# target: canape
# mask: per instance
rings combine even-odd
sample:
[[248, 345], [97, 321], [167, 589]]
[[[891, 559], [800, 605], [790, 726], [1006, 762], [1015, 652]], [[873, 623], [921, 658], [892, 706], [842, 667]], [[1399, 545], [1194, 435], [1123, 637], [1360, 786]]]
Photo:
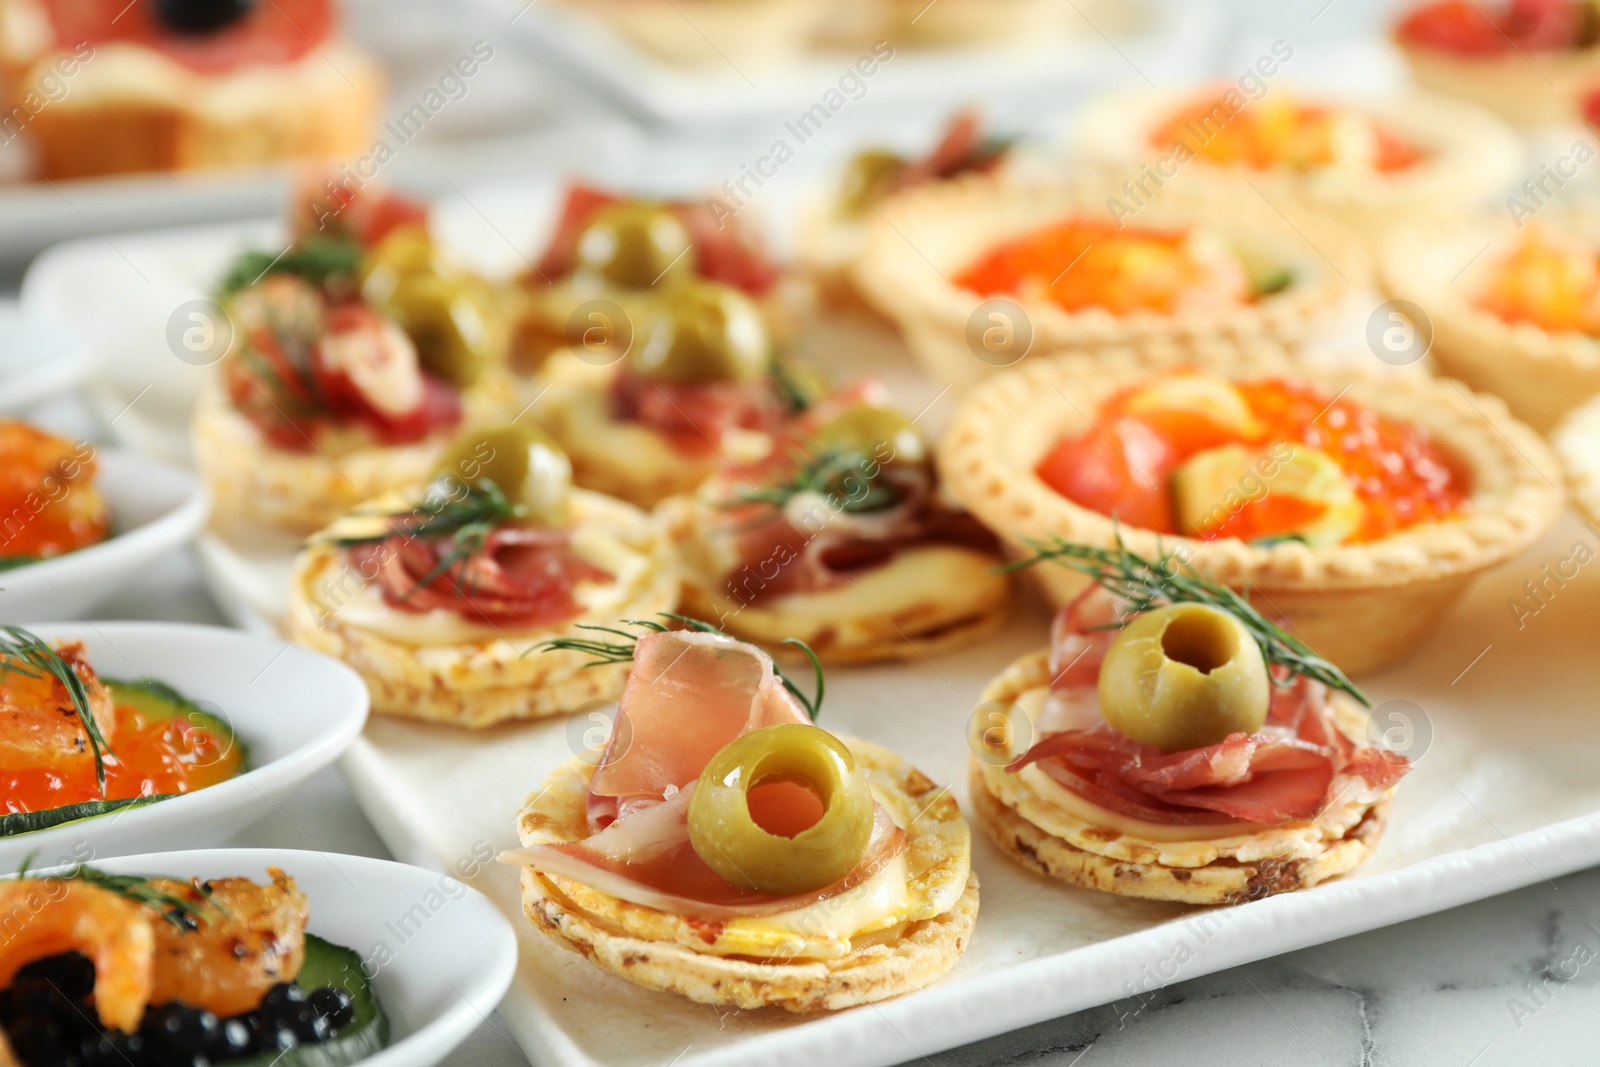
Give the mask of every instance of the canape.
[[220, 286], [220, 298], [232, 332], [231, 346], [220, 360], [218, 380], [201, 398], [193, 418], [194, 453], [221, 524], [267, 524], [295, 533], [311, 532], [365, 499], [425, 479], [445, 444], [461, 428], [508, 418], [514, 404], [511, 376], [504, 366], [505, 326], [496, 298], [485, 282], [461, 267], [433, 241], [412, 210], [383, 206], [393, 198], [367, 192], [353, 200], [317, 200], [321, 207], [296, 214], [294, 244], [279, 254], [252, 251], [239, 257]]
[[94, 448], [85, 442], [70, 441], [19, 421], [0, 419], [0, 517], [0, 572], [81, 549], [105, 540], [110, 533], [110, 514], [95, 483], [97, 468]]
[[1396, 27], [1394, 37], [1409, 66], [1414, 80], [1424, 88], [1465, 98], [1493, 110], [1517, 125], [1544, 125], [1579, 121], [1581, 99], [1600, 82], [1600, 21], [1586, 0], [1506, 0], [1483, 4], [1470, 0], [1430, 0], [1409, 11]]
[[694, 493], [669, 500], [658, 510], [684, 561], [684, 611], [711, 621], [733, 636], [773, 649], [790, 637], [807, 642], [825, 662], [860, 662], [924, 656], [966, 644], [993, 631], [1006, 617], [1010, 599], [996, 538], [970, 515], [944, 498], [929, 449], [911, 421], [887, 404], [880, 386], [867, 381], [817, 404], [796, 419], [766, 463], [716, 474]]
[[984, 133], [978, 112], [965, 109], [952, 117], [935, 147], [923, 158], [908, 158], [882, 148], [865, 149], [852, 158], [838, 185], [824, 201], [812, 206], [800, 223], [798, 259], [818, 285], [821, 295], [834, 305], [847, 307], [860, 302], [852, 277], [853, 266], [864, 246], [871, 219], [888, 199], [909, 189], [948, 180], [964, 173], [988, 173], [1003, 165], [1014, 142]]
[[1006, 852], [1026, 867], [1076, 886], [1129, 896], [1196, 904], [1231, 904], [1311, 886], [1350, 871], [1373, 853], [1384, 828], [1392, 792], [1410, 762], [1368, 742], [1368, 699], [1333, 666], [1279, 628], [1243, 597], [1189, 569], [1177, 557], [1146, 558], [1127, 550], [1058, 543], [1047, 551], [1081, 571], [1093, 584], [1056, 615], [1049, 649], [1017, 659], [985, 689], [972, 728], [971, 793], [978, 819]]
[[721, 466], [740, 466], [770, 457], [789, 418], [808, 403], [815, 388], [802, 373], [776, 358], [770, 334], [758, 306], [738, 289], [710, 282], [684, 283], [642, 320], [624, 359], [597, 365], [578, 350], [562, 350], [547, 360], [542, 377], [544, 387], [528, 411], [570, 455], [577, 485], [649, 507], [672, 495], [692, 491]]
[[[1176, 551], [1199, 572], [1250, 594], [1312, 649], [1353, 675], [1404, 659], [1425, 639], [1475, 575], [1518, 554], [1553, 524], [1563, 501], [1555, 459], [1535, 433], [1510, 417], [1498, 401], [1425, 376], [1297, 366], [1282, 353], [1235, 354], [1222, 369], [1175, 368], [1170, 362], [1068, 358], [1030, 363], [979, 386], [958, 411], [941, 450], [941, 470], [953, 494], [1020, 553], [1057, 538], [1107, 548], [1121, 541], [1148, 558]], [[1045, 567], [1034, 572], [1054, 604], [1067, 604], [1082, 590], [1083, 576], [1067, 568]]]
[[917, 0], [884, 0], [888, 10], [888, 27], [893, 39], [934, 47], [971, 47], [975, 45], [1018, 44], [1063, 36], [1074, 6], [1065, 0], [942, 0], [938, 3], [922, 3]]
[[289, 639], [348, 663], [368, 683], [374, 712], [473, 727], [571, 712], [587, 701], [616, 698], [625, 672], [618, 666], [590, 668], [579, 654], [534, 656], [529, 651], [543, 640], [583, 632], [576, 628], [671, 610], [677, 602], [680, 582], [673, 549], [647, 514], [621, 501], [571, 486], [571, 469], [560, 449], [536, 430], [515, 424], [466, 433], [447, 450], [431, 483], [375, 499], [332, 523], [301, 550], [292, 575], [286, 624]]
[[149, 678], [123, 681], [100, 678], [78, 642], [50, 644], [19, 627], [0, 627], [0, 789], [3, 793], [0, 837], [24, 834], [200, 790], [245, 772], [247, 749], [223, 717], [203, 709], [161, 681]]
[[691, 633], [641, 625], [639, 637], [562, 644], [634, 666], [608, 742], [597, 763], [576, 758], [551, 773], [517, 818], [523, 847], [500, 858], [521, 867], [524, 911], [537, 929], [625, 980], [709, 1004], [748, 1008], [778, 1006], [794, 1012], [838, 1010], [927, 986], [952, 969], [970, 937], [978, 909], [978, 883], [970, 865], [970, 833], [952, 796], [884, 747], [834, 736], [814, 723], [822, 695], [808, 698], [759, 650], [683, 618]]
[[389, 1044], [389, 1025], [359, 954], [306, 931], [312, 904], [290, 875], [268, 867], [266, 885], [241, 877], [184, 880], [114, 874], [81, 865], [63, 874], [0, 881], [0, 903], [8, 914], [22, 918], [19, 932], [0, 949], [0, 1026], [17, 1062], [28, 1065], [59, 1064], [275, 1062], [285, 1066], [352, 1064], [373, 1055]]
[[1515, 416], [1544, 433], [1554, 428], [1566, 414], [1600, 389], [1600, 213], [1575, 204], [1550, 207], [1535, 219], [1480, 218], [1453, 223], [1421, 223], [1398, 231], [1386, 246], [1380, 269], [1385, 290], [1422, 308], [1432, 332], [1431, 356], [1439, 370], [1476, 390], [1500, 395]]
[[828, 8], [801, 0], [679, 0], [663, 5], [654, 0], [561, 0], [562, 5], [599, 19], [633, 43], [672, 64], [691, 67], [726, 66], [731, 62], [770, 63], [788, 61], [803, 53]]
[[967, 386], [1001, 366], [1066, 351], [1097, 351], [1120, 346], [1187, 349], [1264, 337], [1290, 343], [1315, 336], [1362, 278], [1359, 252], [1347, 235], [1308, 218], [1292, 222], [1245, 184], [1197, 174], [1155, 191], [1154, 197], [1129, 199], [1108, 172], [1095, 172], [1061, 184], [1034, 184], [978, 174], [910, 191], [895, 199], [872, 227], [856, 269], [856, 282], [875, 306], [898, 323], [914, 356], [935, 379]]
[[141, 172], [259, 164], [278, 159], [348, 157], [368, 149], [384, 87], [378, 64], [339, 35], [334, 0], [238, 0], [226, 3], [184, 0], [119, 9], [106, 3], [71, 3], [60, 0], [9, 0], [0, 6], [0, 98], [6, 106], [8, 141], [20, 131], [33, 148], [39, 178], [64, 179]]
[[1600, 399], [1591, 399], [1570, 413], [1552, 435], [1552, 443], [1563, 463], [1572, 500], [1577, 509], [1592, 523], [1600, 523]]
[[645, 319], [682, 282], [696, 279], [729, 285], [759, 303], [771, 326], [786, 335], [795, 326], [796, 294], [785, 282], [770, 253], [735, 201], [716, 193], [703, 200], [661, 201], [623, 196], [580, 184], [570, 186], [550, 240], [538, 261], [517, 280], [513, 292], [514, 318], [511, 361], [519, 371], [534, 372], [553, 351], [571, 347], [586, 351], [590, 362], [605, 366], [628, 351]]
[[1516, 177], [1523, 152], [1513, 132], [1493, 114], [1467, 103], [1421, 94], [1385, 97], [1381, 103], [1312, 99], [1275, 85], [1253, 100], [1233, 87], [1203, 92], [1146, 89], [1111, 95], [1088, 107], [1080, 123], [1079, 144], [1086, 157], [1119, 166], [1136, 186], [1171, 179], [1189, 165], [1242, 175], [1276, 203], [1287, 198], [1354, 228], [1365, 241], [1374, 241], [1394, 225], [1423, 216], [1463, 212], [1496, 195]]

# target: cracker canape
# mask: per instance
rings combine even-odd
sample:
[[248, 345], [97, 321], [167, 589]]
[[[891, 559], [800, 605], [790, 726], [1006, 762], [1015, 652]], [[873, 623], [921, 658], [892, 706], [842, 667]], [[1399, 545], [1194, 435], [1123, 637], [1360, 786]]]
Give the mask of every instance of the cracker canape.
[[540, 259], [515, 281], [512, 298], [514, 320], [511, 361], [519, 371], [534, 372], [554, 350], [588, 347], [602, 363], [606, 351], [627, 351], [644, 320], [678, 284], [695, 279], [720, 283], [735, 288], [759, 304], [772, 327], [784, 337], [796, 327], [797, 296], [792, 285], [786, 283], [764, 243], [733, 203], [715, 194], [704, 200], [661, 201], [623, 196], [576, 183], [569, 188], [551, 237]]
[[[390, 1026], [357, 952], [321, 939], [306, 929], [312, 906], [293, 878], [271, 867], [266, 885], [241, 877], [184, 880], [107, 873], [81, 865], [63, 874], [0, 881], [0, 905], [8, 914], [27, 915], [24, 931], [0, 946], [0, 1025], [12, 1049], [0, 1040], [0, 1055], [9, 1063], [257, 1063], [264, 1059], [287, 1066], [355, 1064], [387, 1046]], [[85, 1048], [101, 1050], [96, 1058], [80, 1056]]]
[[554, 771], [523, 808], [517, 823], [523, 847], [500, 858], [521, 867], [524, 911], [537, 929], [621, 978], [708, 1004], [748, 1008], [778, 1006], [794, 1012], [838, 1010], [927, 986], [951, 970], [970, 938], [978, 908], [978, 882], [970, 866], [970, 833], [953, 797], [892, 752], [868, 742], [837, 738], [813, 723], [822, 692], [809, 699], [758, 649], [680, 617], [698, 632], [666, 631], [645, 623], [637, 640], [561, 643], [633, 665], [610, 738], [598, 761], [575, 758]]
[[992, 534], [942, 494], [930, 451], [908, 418], [887, 405], [882, 388], [869, 380], [822, 401], [795, 418], [767, 462], [715, 474], [696, 493], [667, 500], [658, 511], [685, 564], [684, 611], [715, 622], [732, 636], [774, 649], [787, 638], [803, 639], [825, 662], [846, 663], [924, 656], [963, 645], [993, 631], [1007, 617], [1010, 601], [1008, 578], [997, 571], [1001, 549]]
[[0, 748], [4, 761], [0, 801], [0, 836], [27, 833], [193, 792], [235, 777], [247, 769], [247, 750], [223, 718], [204, 710], [159, 680], [118, 681], [99, 677], [79, 642], [51, 646], [25, 629], [0, 626]]
[[292, 246], [281, 253], [250, 252], [239, 257], [220, 287], [220, 298], [231, 325], [232, 345], [220, 361], [218, 378], [199, 400], [193, 422], [194, 453], [220, 525], [265, 523], [295, 533], [310, 533], [366, 499], [425, 479], [445, 445], [460, 428], [503, 420], [513, 412], [512, 378], [504, 366], [505, 327], [497, 300], [486, 282], [464, 269], [427, 234], [425, 210], [392, 196], [369, 192], [308, 209], [296, 219]]
[[[1217, 371], [1133, 359], [1095, 360], [1078, 357], [1028, 363], [975, 389], [957, 413], [941, 450], [941, 469], [952, 494], [1019, 551], [1057, 539], [1109, 548], [1120, 539], [1146, 557], [1179, 550], [1199, 573], [1250, 593], [1315, 651], [1353, 675], [1404, 659], [1423, 641], [1476, 574], [1516, 556], [1552, 525], [1563, 501], [1555, 459], [1535, 433], [1509, 417], [1500, 402], [1424, 376], [1293, 365], [1280, 353], [1239, 354]], [[1067, 604], [1082, 590], [1083, 576], [1065, 568], [1040, 568], [1036, 576], [1055, 605]]]
[[1417, 83], [1427, 89], [1468, 99], [1491, 109], [1515, 124], [1532, 126], [1579, 122], [1583, 99], [1600, 84], [1600, 20], [1588, 0], [1497, 0], [1491, 4], [1470, 0], [1429, 0], [1409, 11], [1396, 27], [1393, 35]]
[[688, 67], [726, 67], [732, 55], [742, 63], [769, 64], [792, 60], [803, 53], [828, 12], [827, 6], [804, 0], [678, 0], [664, 5], [657, 0], [557, 0], [561, 5], [598, 19], [636, 45], [670, 63]]
[[1452, 225], [1423, 223], [1397, 231], [1385, 248], [1381, 265], [1383, 286], [1393, 296], [1414, 302], [1425, 313], [1432, 340], [1430, 355], [1439, 370], [1476, 390], [1500, 395], [1515, 416], [1541, 432], [1550, 431], [1571, 411], [1600, 389], [1600, 213], [1575, 205], [1550, 208], [1536, 219], [1513, 221], [1502, 216], [1461, 220]]
[[330, 159], [369, 150], [385, 85], [378, 63], [340, 37], [334, 0], [173, 0], [120, 10], [108, 3], [75, 3], [64, 0], [7, 0], [0, 4], [0, 91], [12, 136], [19, 128], [32, 148], [38, 177], [57, 180], [141, 172], [253, 165], [284, 159]]
[[1042, 184], [976, 174], [910, 191], [895, 199], [873, 224], [856, 269], [856, 283], [877, 308], [898, 323], [913, 354], [933, 378], [963, 387], [1021, 359], [1126, 346], [1167, 350], [1266, 338], [1289, 342], [1315, 337], [1361, 279], [1359, 250], [1346, 235], [1309, 217], [1293, 223], [1243, 183], [1196, 174], [1170, 184], [1135, 209], [1108, 172], [1094, 172], [1065, 183]]
[[1085, 110], [1079, 129], [1079, 144], [1086, 157], [1122, 167], [1136, 187], [1143, 182], [1147, 190], [1191, 165], [1242, 175], [1274, 203], [1296, 203], [1351, 227], [1368, 245], [1397, 224], [1432, 215], [1461, 213], [1500, 193], [1517, 175], [1524, 154], [1513, 132], [1491, 112], [1444, 97], [1419, 94], [1385, 97], [1381, 103], [1304, 98], [1275, 86], [1253, 101], [1231, 86], [1221, 91], [1137, 90], [1105, 97]]
[[571, 458], [577, 484], [648, 508], [673, 495], [693, 491], [720, 467], [760, 462], [770, 456], [789, 419], [806, 405], [817, 390], [808, 370], [778, 359], [760, 307], [738, 289], [712, 282], [685, 282], [677, 286], [639, 320], [629, 349], [599, 363], [585, 350], [562, 350], [547, 360], [541, 379], [543, 387], [528, 411], [561, 445]]
[[580, 654], [529, 655], [533, 646], [556, 637], [584, 632], [577, 627], [669, 611], [677, 603], [680, 579], [672, 547], [647, 515], [622, 501], [570, 487], [571, 471], [564, 455], [541, 432], [512, 424], [467, 433], [450, 447], [428, 487], [389, 494], [341, 517], [307, 544], [295, 562], [286, 627], [289, 639], [348, 663], [366, 680], [376, 713], [475, 727], [571, 712], [587, 701], [614, 698], [622, 689], [622, 667], [587, 668]]
[[97, 466], [93, 447], [85, 442], [73, 442], [20, 421], [0, 419], [0, 537], [0, 572], [77, 550], [100, 542], [110, 535], [110, 514], [95, 484]]
[[1061, 543], [1049, 551], [1095, 583], [1055, 617], [1049, 649], [1020, 658], [989, 684], [972, 723], [971, 794], [976, 815], [1002, 849], [1026, 867], [1078, 887], [1189, 904], [1229, 904], [1308, 887], [1351, 870], [1372, 855], [1383, 830], [1393, 789], [1410, 762], [1368, 742], [1368, 699], [1334, 667], [1283, 631], [1232, 590], [1202, 578], [1175, 557], [1145, 558], [1129, 551]]

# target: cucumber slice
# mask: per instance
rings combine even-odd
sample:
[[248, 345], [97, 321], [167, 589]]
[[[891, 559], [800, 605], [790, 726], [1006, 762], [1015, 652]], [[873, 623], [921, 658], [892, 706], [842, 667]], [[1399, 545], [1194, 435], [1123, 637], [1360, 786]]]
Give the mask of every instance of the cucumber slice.
[[96, 817], [122, 809], [141, 806], [170, 798], [174, 795], [159, 794], [118, 800], [94, 800], [38, 811], [11, 813], [0, 816], [0, 839], [38, 831], [67, 823]]
[[239, 774], [249, 768], [248, 748], [225, 720], [204, 710], [167, 684], [154, 679], [123, 680], [103, 678], [116, 703], [130, 705], [152, 719], [169, 719], [182, 717], [229, 740], [232, 747], [228, 750], [239, 752]]
[[335, 945], [309, 933], [305, 937], [305, 960], [296, 981], [308, 994], [318, 988], [332, 986], [345, 990], [353, 998], [353, 1019], [339, 1030], [330, 1041], [317, 1045], [303, 1045], [282, 1053], [264, 1053], [241, 1059], [222, 1061], [221, 1067], [344, 1067], [370, 1057], [385, 1047], [389, 1040], [389, 1023], [362, 968], [362, 960], [354, 950]]
[[0, 572], [16, 569], [41, 561], [39, 557], [25, 555], [0, 557]]

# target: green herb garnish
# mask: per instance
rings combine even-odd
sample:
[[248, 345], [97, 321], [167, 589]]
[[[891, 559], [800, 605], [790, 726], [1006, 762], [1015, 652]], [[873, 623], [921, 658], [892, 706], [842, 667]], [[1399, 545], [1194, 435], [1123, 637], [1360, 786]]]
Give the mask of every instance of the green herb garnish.
[[[170, 922], [186, 932], [196, 929], [202, 914], [200, 906], [186, 899], [157, 888], [149, 879], [130, 875], [115, 875], [84, 865], [78, 865], [62, 874], [45, 876], [66, 881], [78, 881], [111, 892], [132, 902], [159, 912]], [[26, 878], [34, 856], [31, 852], [23, 861], [16, 875], [18, 879]], [[206, 899], [206, 905], [225, 918], [227, 914], [216, 902]]]
[[359, 272], [362, 254], [361, 247], [352, 240], [311, 236], [278, 255], [259, 250], [250, 250], [239, 255], [219, 285], [219, 298], [229, 297], [255, 283], [268, 274], [293, 274], [320, 288], [334, 278], [354, 276]]
[[1125, 547], [1118, 532], [1114, 550], [1060, 540], [1044, 543], [1028, 542], [1037, 555], [1005, 566], [1006, 571], [1020, 570], [1050, 560], [1087, 576], [1127, 605], [1122, 619], [1106, 628], [1120, 629], [1134, 616], [1167, 603], [1198, 602], [1224, 611], [1236, 617], [1258, 644], [1269, 667], [1269, 675], [1277, 687], [1288, 688], [1297, 677], [1306, 677], [1345, 693], [1370, 708], [1371, 700], [1335, 666], [1265, 617], [1250, 602], [1247, 595], [1201, 575], [1174, 556], [1158, 549], [1160, 559], [1151, 560]]
[[52, 648], [40, 638], [26, 630], [15, 626], [0, 626], [0, 680], [13, 673], [30, 678], [53, 677], [64, 686], [76, 712], [88, 735], [95, 762], [97, 785], [103, 797], [105, 791], [105, 773], [104, 756], [109, 747], [93, 714], [87, 686], [72, 667]]
[[[636, 644], [641, 635], [610, 627], [579, 623], [578, 628], [616, 635], [621, 641], [607, 641], [602, 639], [558, 638], [542, 642], [536, 647], [542, 650], [563, 650], [580, 652], [596, 657], [586, 667], [617, 663], [627, 663], [633, 661]], [[774, 663], [774, 673], [788, 692], [804, 707], [813, 723], [818, 719], [825, 693], [825, 677], [819, 658], [811, 647], [801, 639], [789, 638], [781, 644], [799, 647], [811, 661], [814, 670], [815, 694], [809, 697]], [[730, 637], [726, 632], [707, 622], [676, 613], [662, 612], [660, 616], [678, 623], [692, 631]], [[640, 628], [648, 632], [666, 632], [670, 627], [652, 620], [622, 620], [626, 625]]]
[[[725, 506], [737, 506], [749, 503], [765, 503], [781, 509], [797, 496], [806, 493], [817, 494], [838, 502], [837, 508], [852, 514], [872, 512], [894, 506], [899, 500], [899, 493], [881, 481], [884, 464], [861, 450], [828, 447], [800, 457], [798, 468], [787, 481], [763, 488], [738, 490]], [[853, 476], [861, 483], [855, 491], [848, 488], [847, 482]]]

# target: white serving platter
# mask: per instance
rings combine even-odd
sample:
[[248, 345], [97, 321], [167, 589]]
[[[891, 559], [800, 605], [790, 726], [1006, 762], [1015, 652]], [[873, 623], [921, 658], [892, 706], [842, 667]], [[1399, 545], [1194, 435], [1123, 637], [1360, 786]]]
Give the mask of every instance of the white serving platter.
[[90, 368], [87, 347], [80, 335], [65, 323], [25, 314], [15, 302], [0, 300], [0, 413], [18, 413], [77, 384]]
[[96, 458], [99, 467], [96, 484], [111, 514], [112, 534], [107, 540], [83, 549], [0, 573], [0, 622], [12, 623], [85, 618], [106, 600], [139, 577], [156, 560], [188, 542], [203, 525], [210, 505], [192, 474], [126, 450], [98, 448]]
[[[516, 961], [516, 947], [510, 926], [488, 901], [449, 875], [381, 860], [330, 853], [276, 849], [215, 849], [153, 853], [92, 863], [111, 874], [197, 878], [247, 877], [261, 883], [272, 866], [291, 874], [309, 900], [309, 931], [332, 943], [356, 951], [372, 974], [373, 989], [392, 1026], [389, 1046], [361, 1062], [369, 1067], [431, 1067], [442, 1060], [487, 1019], [507, 987]], [[477, 863], [478, 857], [466, 857], [461, 864]]]
[[164, 682], [227, 722], [248, 749], [249, 768], [244, 774], [196, 792], [26, 834], [0, 838], [0, 871], [15, 870], [26, 856], [34, 852], [38, 867], [157, 849], [193, 848], [217, 844], [266, 814], [312, 774], [333, 762], [357, 738], [367, 717], [368, 693], [357, 675], [342, 664], [308, 650], [223, 628], [152, 622], [83, 622], [29, 627], [44, 640], [83, 641], [90, 664], [101, 676], [125, 680], [149, 677]]

